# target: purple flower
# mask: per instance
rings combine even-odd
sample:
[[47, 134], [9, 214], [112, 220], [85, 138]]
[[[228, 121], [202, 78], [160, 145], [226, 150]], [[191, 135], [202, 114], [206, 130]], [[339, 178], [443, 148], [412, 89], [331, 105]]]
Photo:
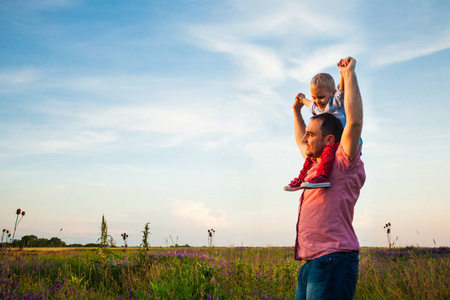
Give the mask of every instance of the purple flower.
[[210, 300], [213, 298], [208, 294], [207, 295], [207, 299]]

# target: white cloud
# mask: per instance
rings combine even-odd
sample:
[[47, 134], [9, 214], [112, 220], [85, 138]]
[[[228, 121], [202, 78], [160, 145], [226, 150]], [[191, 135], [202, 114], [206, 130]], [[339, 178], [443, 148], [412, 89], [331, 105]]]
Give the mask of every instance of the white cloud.
[[1, 86], [0, 84], [1, 90], [6, 89], [9, 85], [26, 84], [35, 82], [39, 79], [41, 75], [38, 69], [25, 68], [21, 69], [3, 70], [0, 73], [0, 80]]
[[[365, 12], [367, 16], [380, 15], [380, 18], [373, 21], [369, 21], [365, 24], [366, 37], [365, 42], [368, 43], [368, 50], [373, 66], [384, 66], [399, 62], [404, 62], [441, 51], [450, 48], [450, 23], [447, 17], [449, 12], [448, 4], [441, 1], [407, 1], [400, 6], [387, 1], [385, 5], [379, 5], [369, 4]], [[402, 17], [398, 19], [398, 11], [402, 11]]]
[[281, 2], [265, 1], [231, 1], [232, 8], [230, 14], [226, 15], [225, 22], [212, 25], [226, 32], [245, 38], [259, 37], [278, 38], [281, 36], [287, 36], [295, 39], [295, 34], [299, 35], [327, 37], [333, 37], [336, 33], [343, 32], [348, 25], [347, 19], [337, 18], [331, 18], [327, 16], [327, 10], [335, 12], [336, 5], [334, 1], [325, 1], [321, 7], [315, 4], [311, 5], [309, 1], [296, 1], [286, 0]]
[[282, 61], [276, 52], [272, 49], [265, 47], [243, 40], [238, 36], [228, 32], [224, 32], [224, 28], [217, 28], [206, 26], [192, 26], [189, 30], [190, 34], [195, 37], [199, 46], [214, 52], [224, 53], [230, 55], [234, 64], [239, 70], [237, 71], [238, 77], [235, 81], [235, 87], [239, 90], [245, 90], [258, 88], [258, 83], [262, 80], [269, 80], [266, 85], [270, 83], [273, 85], [284, 78], [284, 71]]
[[[152, 140], [153, 146], [174, 147], [198, 138], [204, 139], [195, 141], [200, 148], [211, 149], [255, 131], [258, 124], [251, 119], [258, 118], [257, 114], [247, 112], [254, 111], [253, 107], [260, 106], [259, 102], [241, 104], [239, 99], [231, 101], [216, 92], [217, 88], [214, 84], [196, 83], [186, 80], [155, 79], [151, 76], [140, 77], [123, 75], [119, 77], [106, 76], [59, 78], [45, 70], [32, 72], [16, 70], [12, 72], [15, 76], [7, 80], [21, 83], [12, 89], [16, 92], [28, 89], [33, 90], [39, 88], [43, 93], [47, 89], [61, 89], [69, 92], [70, 99], [43, 99], [39, 97], [29, 106], [17, 108], [20, 113], [31, 114], [47, 121], [37, 124], [28, 122], [26, 118], [17, 118], [14, 124], [6, 124], [3, 134], [9, 136], [10, 143], [4, 146], [10, 149], [29, 149], [26, 145], [33, 144], [33, 152], [43, 152], [82, 148], [91, 145], [118, 141], [122, 137], [130, 138], [130, 132], [142, 133]], [[2, 76], [7, 77], [6, 72]]]
[[450, 33], [440, 34], [441, 35], [430, 34], [425, 36], [415, 37], [409, 40], [397, 43], [387, 44], [383, 44], [383, 51], [379, 54], [381, 52], [374, 53], [374, 57], [373, 64], [377, 66], [383, 66], [395, 63], [407, 61], [448, 49], [450, 48]]
[[316, 49], [309, 54], [300, 59], [294, 58], [289, 59], [297, 66], [287, 71], [290, 77], [305, 83], [309, 83], [312, 77], [316, 74], [331, 66], [336, 66], [336, 71], [338, 72], [337, 64], [340, 59], [349, 56], [357, 57], [357, 55], [363, 50], [360, 46], [347, 43], [338, 44], [327, 46], [326, 49]]
[[[188, 26], [188, 33], [195, 38], [188, 41], [204, 49], [216, 52], [227, 54], [236, 67], [234, 81], [236, 90], [255, 91], [266, 90], [266, 94], [270, 94], [273, 88], [277, 87], [289, 77], [307, 83], [313, 75], [326, 68], [337, 64], [339, 59], [351, 55], [356, 57], [363, 49], [357, 41], [361, 35], [358, 27], [347, 19], [328, 17], [323, 9], [319, 9], [315, 6], [310, 6], [308, 2], [287, 1], [273, 3], [269, 2], [262, 4], [260, 2], [246, 1], [246, 3], [236, 2], [231, 2], [233, 6], [233, 15], [228, 15], [225, 21], [207, 24]], [[328, 11], [336, 5], [331, 2], [324, 4]], [[346, 35], [345, 39], [335, 39], [336, 36], [340, 36], [344, 31]], [[314, 45], [315, 40], [321, 40], [320, 46]]]
[[122, 106], [120, 107], [114, 107], [94, 114], [86, 114], [84, 117], [85, 121], [92, 126], [111, 128], [117, 128], [123, 130], [141, 131], [156, 132], [165, 134], [188, 135], [199, 135], [219, 131], [220, 127], [217, 121], [216, 113], [206, 109], [197, 109], [186, 107], [157, 107], [153, 106], [135, 107]]
[[190, 221], [199, 226], [210, 228], [225, 228], [230, 227], [231, 224], [228, 222], [226, 214], [216, 215], [211, 213], [212, 209], [205, 207], [205, 204], [200, 202], [180, 200], [175, 200], [172, 206], [173, 212], [177, 218], [182, 218]]
[[[79, 150], [91, 145], [108, 143], [118, 140], [118, 135], [110, 131], [81, 131], [70, 129], [68, 130], [64, 128], [56, 129], [50, 129], [40, 128], [43, 130], [30, 130], [28, 133], [25, 127], [23, 134], [12, 138], [9, 144], [4, 146], [17, 151], [32, 151], [36, 153], [49, 152], [57, 152], [65, 150]], [[28, 147], [32, 144], [32, 148]]]

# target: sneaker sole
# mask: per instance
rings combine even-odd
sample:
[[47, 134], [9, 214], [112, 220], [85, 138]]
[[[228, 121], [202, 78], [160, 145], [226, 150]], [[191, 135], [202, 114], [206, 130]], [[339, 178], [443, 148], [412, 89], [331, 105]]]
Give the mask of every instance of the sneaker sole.
[[311, 183], [305, 182], [301, 184], [301, 188], [307, 189], [324, 188], [329, 187], [332, 185], [329, 183]]
[[301, 187], [297, 187], [293, 188], [288, 186], [286, 186], [282, 189], [285, 191], [291, 191], [289, 192], [297, 191], [303, 188]]

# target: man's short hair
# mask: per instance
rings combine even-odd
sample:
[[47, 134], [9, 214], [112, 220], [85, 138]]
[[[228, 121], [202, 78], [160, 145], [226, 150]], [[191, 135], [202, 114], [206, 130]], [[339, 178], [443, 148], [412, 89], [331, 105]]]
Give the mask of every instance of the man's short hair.
[[322, 120], [322, 123], [320, 129], [322, 133], [323, 136], [332, 135], [335, 137], [335, 143], [340, 142], [343, 130], [343, 126], [341, 122], [337, 117], [330, 113], [322, 113], [322, 114], [311, 116], [311, 120], [315, 119], [316, 120]]
[[334, 92], [335, 88], [336, 88], [334, 79], [333, 78], [330, 74], [326, 73], [320, 73], [316, 75], [311, 79], [310, 88], [314, 87], [315, 88], [325, 88], [331, 92]]

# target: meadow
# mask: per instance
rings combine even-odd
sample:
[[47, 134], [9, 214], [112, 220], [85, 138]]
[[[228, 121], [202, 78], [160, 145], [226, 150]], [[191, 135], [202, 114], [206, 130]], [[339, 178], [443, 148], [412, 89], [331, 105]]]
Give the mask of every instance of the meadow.
[[[187, 248], [171, 247], [167, 248], [121, 248], [75, 249], [61, 248], [36, 250], [30, 249], [6, 251], [0, 252], [0, 299], [293, 299], [295, 292], [297, 273], [301, 263], [293, 260], [293, 248], [289, 247], [237, 247], [219, 248], [215, 247]], [[450, 248], [362, 248], [360, 255], [360, 274], [355, 299], [450, 299]]]

